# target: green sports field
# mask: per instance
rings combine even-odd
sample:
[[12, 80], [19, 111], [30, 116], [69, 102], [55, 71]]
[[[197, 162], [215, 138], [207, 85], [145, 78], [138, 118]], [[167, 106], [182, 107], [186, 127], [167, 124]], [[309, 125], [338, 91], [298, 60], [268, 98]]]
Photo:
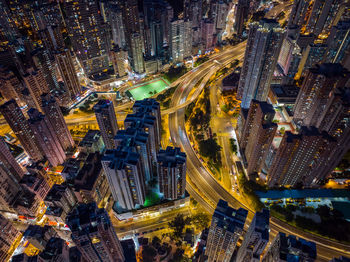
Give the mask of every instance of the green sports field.
[[162, 91], [168, 87], [168, 85], [163, 79], [160, 79], [135, 87], [132, 89], [128, 90], [132, 96], [135, 100], [141, 100], [149, 97]]

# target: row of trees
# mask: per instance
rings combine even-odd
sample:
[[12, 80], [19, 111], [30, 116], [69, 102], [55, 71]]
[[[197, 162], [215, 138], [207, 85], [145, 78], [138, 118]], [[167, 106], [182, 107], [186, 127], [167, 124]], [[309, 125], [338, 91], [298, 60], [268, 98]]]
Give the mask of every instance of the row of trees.
[[237, 154], [237, 146], [235, 142], [237, 141], [233, 138], [231, 138], [229, 139], [230, 143], [230, 148], [233, 153]]
[[164, 78], [166, 78], [169, 82], [173, 82], [183, 75], [188, 72], [188, 68], [184, 65], [176, 67], [175, 66], [171, 66], [168, 71], [164, 74]]
[[[332, 209], [325, 205], [320, 206], [315, 209], [310, 207], [301, 207], [294, 205], [290, 205], [282, 206], [275, 204], [270, 207], [271, 211], [279, 213], [276, 216], [289, 223], [295, 224], [299, 227], [319, 234], [325, 236], [335, 239], [339, 241], [343, 241], [350, 242], [350, 223], [344, 219], [342, 213], [336, 209]], [[302, 211], [301, 212], [310, 214], [311, 213], [319, 215], [322, 222], [318, 223], [311, 219], [304, 216], [293, 214], [298, 210]]]
[[186, 217], [182, 214], [178, 214], [173, 220], [168, 223], [169, 226], [172, 230], [172, 238], [176, 240], [180, 240], [183, 238], [184, 234], [184, 230], [186, 226], [192, 226], [196, 228], [196, 230], [201, 231], [208, 227], [210, 219], [208, 215], [204, 213], [197, 213], [197, 214], [190, 216]]

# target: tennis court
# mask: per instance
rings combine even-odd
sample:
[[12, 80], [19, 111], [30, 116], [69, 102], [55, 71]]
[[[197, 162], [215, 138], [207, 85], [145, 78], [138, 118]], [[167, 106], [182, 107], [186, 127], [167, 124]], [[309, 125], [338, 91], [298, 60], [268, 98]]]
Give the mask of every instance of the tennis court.
[[157, 79], [140, 85], [128, 90], [128, 91], [132, 96], [135, 100], [141, 100], [152, 96], [162, 91], [168, 87], [168, 84], [164, 79], [161, 78]]

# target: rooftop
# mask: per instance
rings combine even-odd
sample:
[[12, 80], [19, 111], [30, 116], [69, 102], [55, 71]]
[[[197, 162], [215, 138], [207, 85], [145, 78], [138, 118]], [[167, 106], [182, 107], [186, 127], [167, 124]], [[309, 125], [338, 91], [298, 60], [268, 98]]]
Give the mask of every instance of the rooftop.
[[314, 68], [309, 69], [310, 71], [316, 74], [320, 74], [326, 76], [327, 78], [340, 77], [345, 77], [350, 72], [341, 65], [342, 64], [336, 63], [325, 63], [321, 64], [317, 64]]
[[133, 104], [133, 109], [138, 110], [140, 108], [146, 108], [154, 110], [159, 110], [160, 108], [160, 104], [155, 99], [147, 98], [146, 99], [140, 100], [135, 101], [134, 106]]
[[261, 233], [263, 239], [269, 240], [269, 210], [267, 209], [263, 209], [262, 212], [256, 212], [255, 217], [256, 215], [255, 222], [255, 231]]
[[178, 147], [169, 147], [169, 146], [165, 149], [167, 150], [160, 149], [157, 157], [157, 161], [163, 166], [172, 167], [176, 167], [177, 165], [181, 165], [185, 163], [186, 163], [186, 154], [183, 152], [180, 151], [182, 150]]
[[237, 210], [231, 207], [229, 207], [227, 202], [221, 199], [220, 199], [214, 212], [213, 216], [213, 220], [214, 218], [218, 220], [218, 222], [217, 226], [222, 228], [226, 228], [227, 230], [231, 232], [235, 232], [237, 228], [242, 229], [243, 229], [248, 212], [248, 211], [242, 208], [237, 209]]
[[119, 170], [123, 169], [128, 165], [136, 165], [138, 162], [140, 157], [138, 153], [134, 152], [131, 151], [133, 150], [129, 147], [124, 147], [120, 146], [116, 149], [106, 151], [104, 156], [102, 157], [102, 161], [110, 162], [109, 166], [111, 169], [115, 169]]
[[85, 161], [84, 165], [77, 175], [74, 180], [74, 185], [75, 189], [83, 189], [90, 190], [92, 189], [95, 182], [101, 173], [102, 172], [102, 168], [101, 159], [102, 157], [99, 152], [94, 152], [96, 153], [90, 153]]
[[294, 85], [281, 85], [273, 84], [272, 86], [271, 84], [271, 89], [278, 101], [278, 102], [283, 103], [295, 103], [300, 88]]
[[95, 143], [96, 142], [100, 139], [101, 139], [101, 134], [99, 130], [89, 130], [86, 135], [85, 135], [83, 139], [79, 144], [80, 147], [91, 146], [91, 144]]
[[87, 204], [80, 204], [69, 213], [66, 219], [67, 224], [73, 233], [78, 233], [79, 235], [83, 235], [87, 232], [95, 232], [99, 229], [96, 228], [101, 225], [110, 227], [110, 220], [106, 211], [102, 209], [97, 208], [96, 203], [92, 202]]
[[126, 123], [130, 123], [131, 127], [138, 128], [144, 128], [148, 126], [154, 126], [156, 120], [154, 116], [147, 114], [143, 112], [135, 112], [137, 113], [129, 114], [127, 115], [124, 121], [125, 125]]
[[139, 129], [135, 128], [129, 128], [122, 130], [118, 130], [117, 134], [114, 139], [117, 140], [119, 140], [122, 146], [126, 146], [131, 147], [136, 145], [145, 144], [147, 143], [148, 138], [149, 134]]
[[316, 259], [317, 252], [316, 249], [316, 244], [313, 242], [304, 240], [293, 235], [289, 235], [288, 237], [283, 233], [279, 232], [280, 242], [280, 258], [288, 262], [301, 261], [302, 258], [311, 258]]
[[[63, 239], [59, 238], [52, 237], [48, 242], [43, 252], [39, 254], [40, 257], [46, 260], [50, 259], [54, 259], [56, 256], [61, 255], [66, 244], [66, 243]], [[67, 248], [68, 250], [68, 245]]]
[[93, 109], [95, 112], [99, 112], [99, 111], [109, 107], [112, 106], [113, 106], [113, 102], [109, 100], [105, 99], [101, 99], [103, 100], [99, 100], [93, 107]]
[[63, 195], [66, 191], [67, 190], [67, 186], [64, 184], [54, 184], [53, 186], [48, 193], [45, 199], [45, 201], [60, 201]]

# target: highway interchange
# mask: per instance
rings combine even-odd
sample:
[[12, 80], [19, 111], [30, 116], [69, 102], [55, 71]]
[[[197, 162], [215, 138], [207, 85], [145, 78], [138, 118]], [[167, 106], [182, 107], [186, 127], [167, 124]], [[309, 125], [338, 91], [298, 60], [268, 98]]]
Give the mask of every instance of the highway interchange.
[[[229, 202], [232, 207], [237, 208], [242, 207], [249, 210], [246, 227], [250, 223], [254, 214], [251, 208], [240, 202], [235, 198], [212, 176], [199, 159], [191, 145], [185, 127], [185, 106], [194, 101], [201, 92], [209, 78], [224, 65], [234, 61], [236, 59], [241, 59], [244, 53], [245, 45], [245, 41], [218, 54], [205, 63], [199, 66], [195, 72], [187, 73], [174, 93], [172, 100], [171, 109], [165, 112], [169, 114], [169, 128], [172, 140], [174, 145], [181, 147], [187, 156], [187, 189], [191, 196], [210, 212], [213, 212], [219, 199], [223, 199]], [[317, 245], [318, 257], [318, 261], [328, 261], [332, 258], [342, 255], [350, 256], [350, 246], [323, 238], [293, 227], [273, 217], [270, 221], [271, 234], [270, 239], [274, 237], [277, 232], [284, 232], [288, 234], [293, 234], [308, 240], [314, 241]], [[196, 85], [198, 90], [190, 92]]]

